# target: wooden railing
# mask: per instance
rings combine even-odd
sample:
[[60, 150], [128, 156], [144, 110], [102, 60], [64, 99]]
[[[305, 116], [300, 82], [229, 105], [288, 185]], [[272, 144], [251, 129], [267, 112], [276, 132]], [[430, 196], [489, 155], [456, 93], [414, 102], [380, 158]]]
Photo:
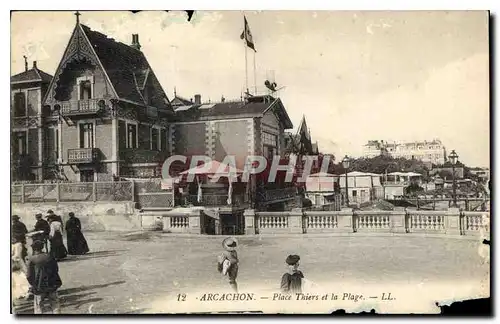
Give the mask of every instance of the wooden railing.
[[11, 186], [11, 195], [13, 203], [55, 202], [86, 201], [133, 201], [133, 193], [134, 189], [133, 182], [125, 181], [115, 182], [85, 182], [73, 183], [69, 182], [36, 184], [19, 184]]

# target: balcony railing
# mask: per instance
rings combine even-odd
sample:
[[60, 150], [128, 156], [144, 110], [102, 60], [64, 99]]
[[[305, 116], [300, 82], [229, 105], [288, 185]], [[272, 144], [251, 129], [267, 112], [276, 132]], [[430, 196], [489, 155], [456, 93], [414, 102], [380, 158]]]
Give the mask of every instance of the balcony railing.
[[81, 148], [77, 149], [68, 149], [68, 162], [76, 164], [81, 163], [92, 163], [97, 161], [98, 159], [98, 149], [94, 148]]
[[62, 115], [73, 115], [90, 114], [94, 114], [101, 110], [105, 105], [104, 99], [88, 99], [84, 100], [80, 100], [64, 101], [56, 103], [56, 105], [60, 105], [60, 110]]

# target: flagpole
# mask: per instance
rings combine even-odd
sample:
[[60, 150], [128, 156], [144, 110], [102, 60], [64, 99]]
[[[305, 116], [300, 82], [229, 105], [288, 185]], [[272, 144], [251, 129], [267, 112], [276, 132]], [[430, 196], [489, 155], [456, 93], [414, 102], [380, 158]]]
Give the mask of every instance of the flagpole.
[[247, 54], [247, 46], [246, 41], [242, 44], [244, 44], [245, 52], [245, 84], [246, 92], [248, 95], [249, 90], [248, 89], [248, 71]]
[[257, 95], [256, 77], [256, 51], [254, 51], [253, 57], [254, 73], [254, 87], [255, 95]]

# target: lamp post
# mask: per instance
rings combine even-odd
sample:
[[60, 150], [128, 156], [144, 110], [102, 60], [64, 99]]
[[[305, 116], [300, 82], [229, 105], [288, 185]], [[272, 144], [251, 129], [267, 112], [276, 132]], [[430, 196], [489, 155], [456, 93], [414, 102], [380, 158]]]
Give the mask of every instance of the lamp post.
[[343, 168], [345, 169], [346, 183], [346, 202], [348, 208], [349, 206], [348, 187], [348, 169], [350, 165], [350, 160], [348, 156], [346, 154], [342, 161]]
[[458, 160], [458, 155], [455, 151], [453, 149], [448, 157], [452, 165], [453, 181], [452, 185], [453, 195], [453, 206], [451, 206], [455, 208], [457, 207], [456, 190], [456, 181], [455, 170], [455, 166]]

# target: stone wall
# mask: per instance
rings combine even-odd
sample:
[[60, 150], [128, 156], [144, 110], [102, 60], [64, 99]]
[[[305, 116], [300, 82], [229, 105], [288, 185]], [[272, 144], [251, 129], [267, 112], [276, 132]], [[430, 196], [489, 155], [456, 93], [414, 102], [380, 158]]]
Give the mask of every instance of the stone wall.
[[51, 209], [58, 215], [62, 216], [65, 223], [68, 218], [68, 212], [74, 212], [81, 222], [83, 231], [120, 231], [141, 230], [142, 216], [134, 211], [134, 202], [72, 202], [50, 203], [45, 202], [43, 203], [35, 203], [13, 204], [11, 214], [16, 214], [20, 216], [22, 222], [27, 226], [28, 230], [32, 230], [35, 225], [35, 213], [41, 213], [45, 216], [48, 210]]

